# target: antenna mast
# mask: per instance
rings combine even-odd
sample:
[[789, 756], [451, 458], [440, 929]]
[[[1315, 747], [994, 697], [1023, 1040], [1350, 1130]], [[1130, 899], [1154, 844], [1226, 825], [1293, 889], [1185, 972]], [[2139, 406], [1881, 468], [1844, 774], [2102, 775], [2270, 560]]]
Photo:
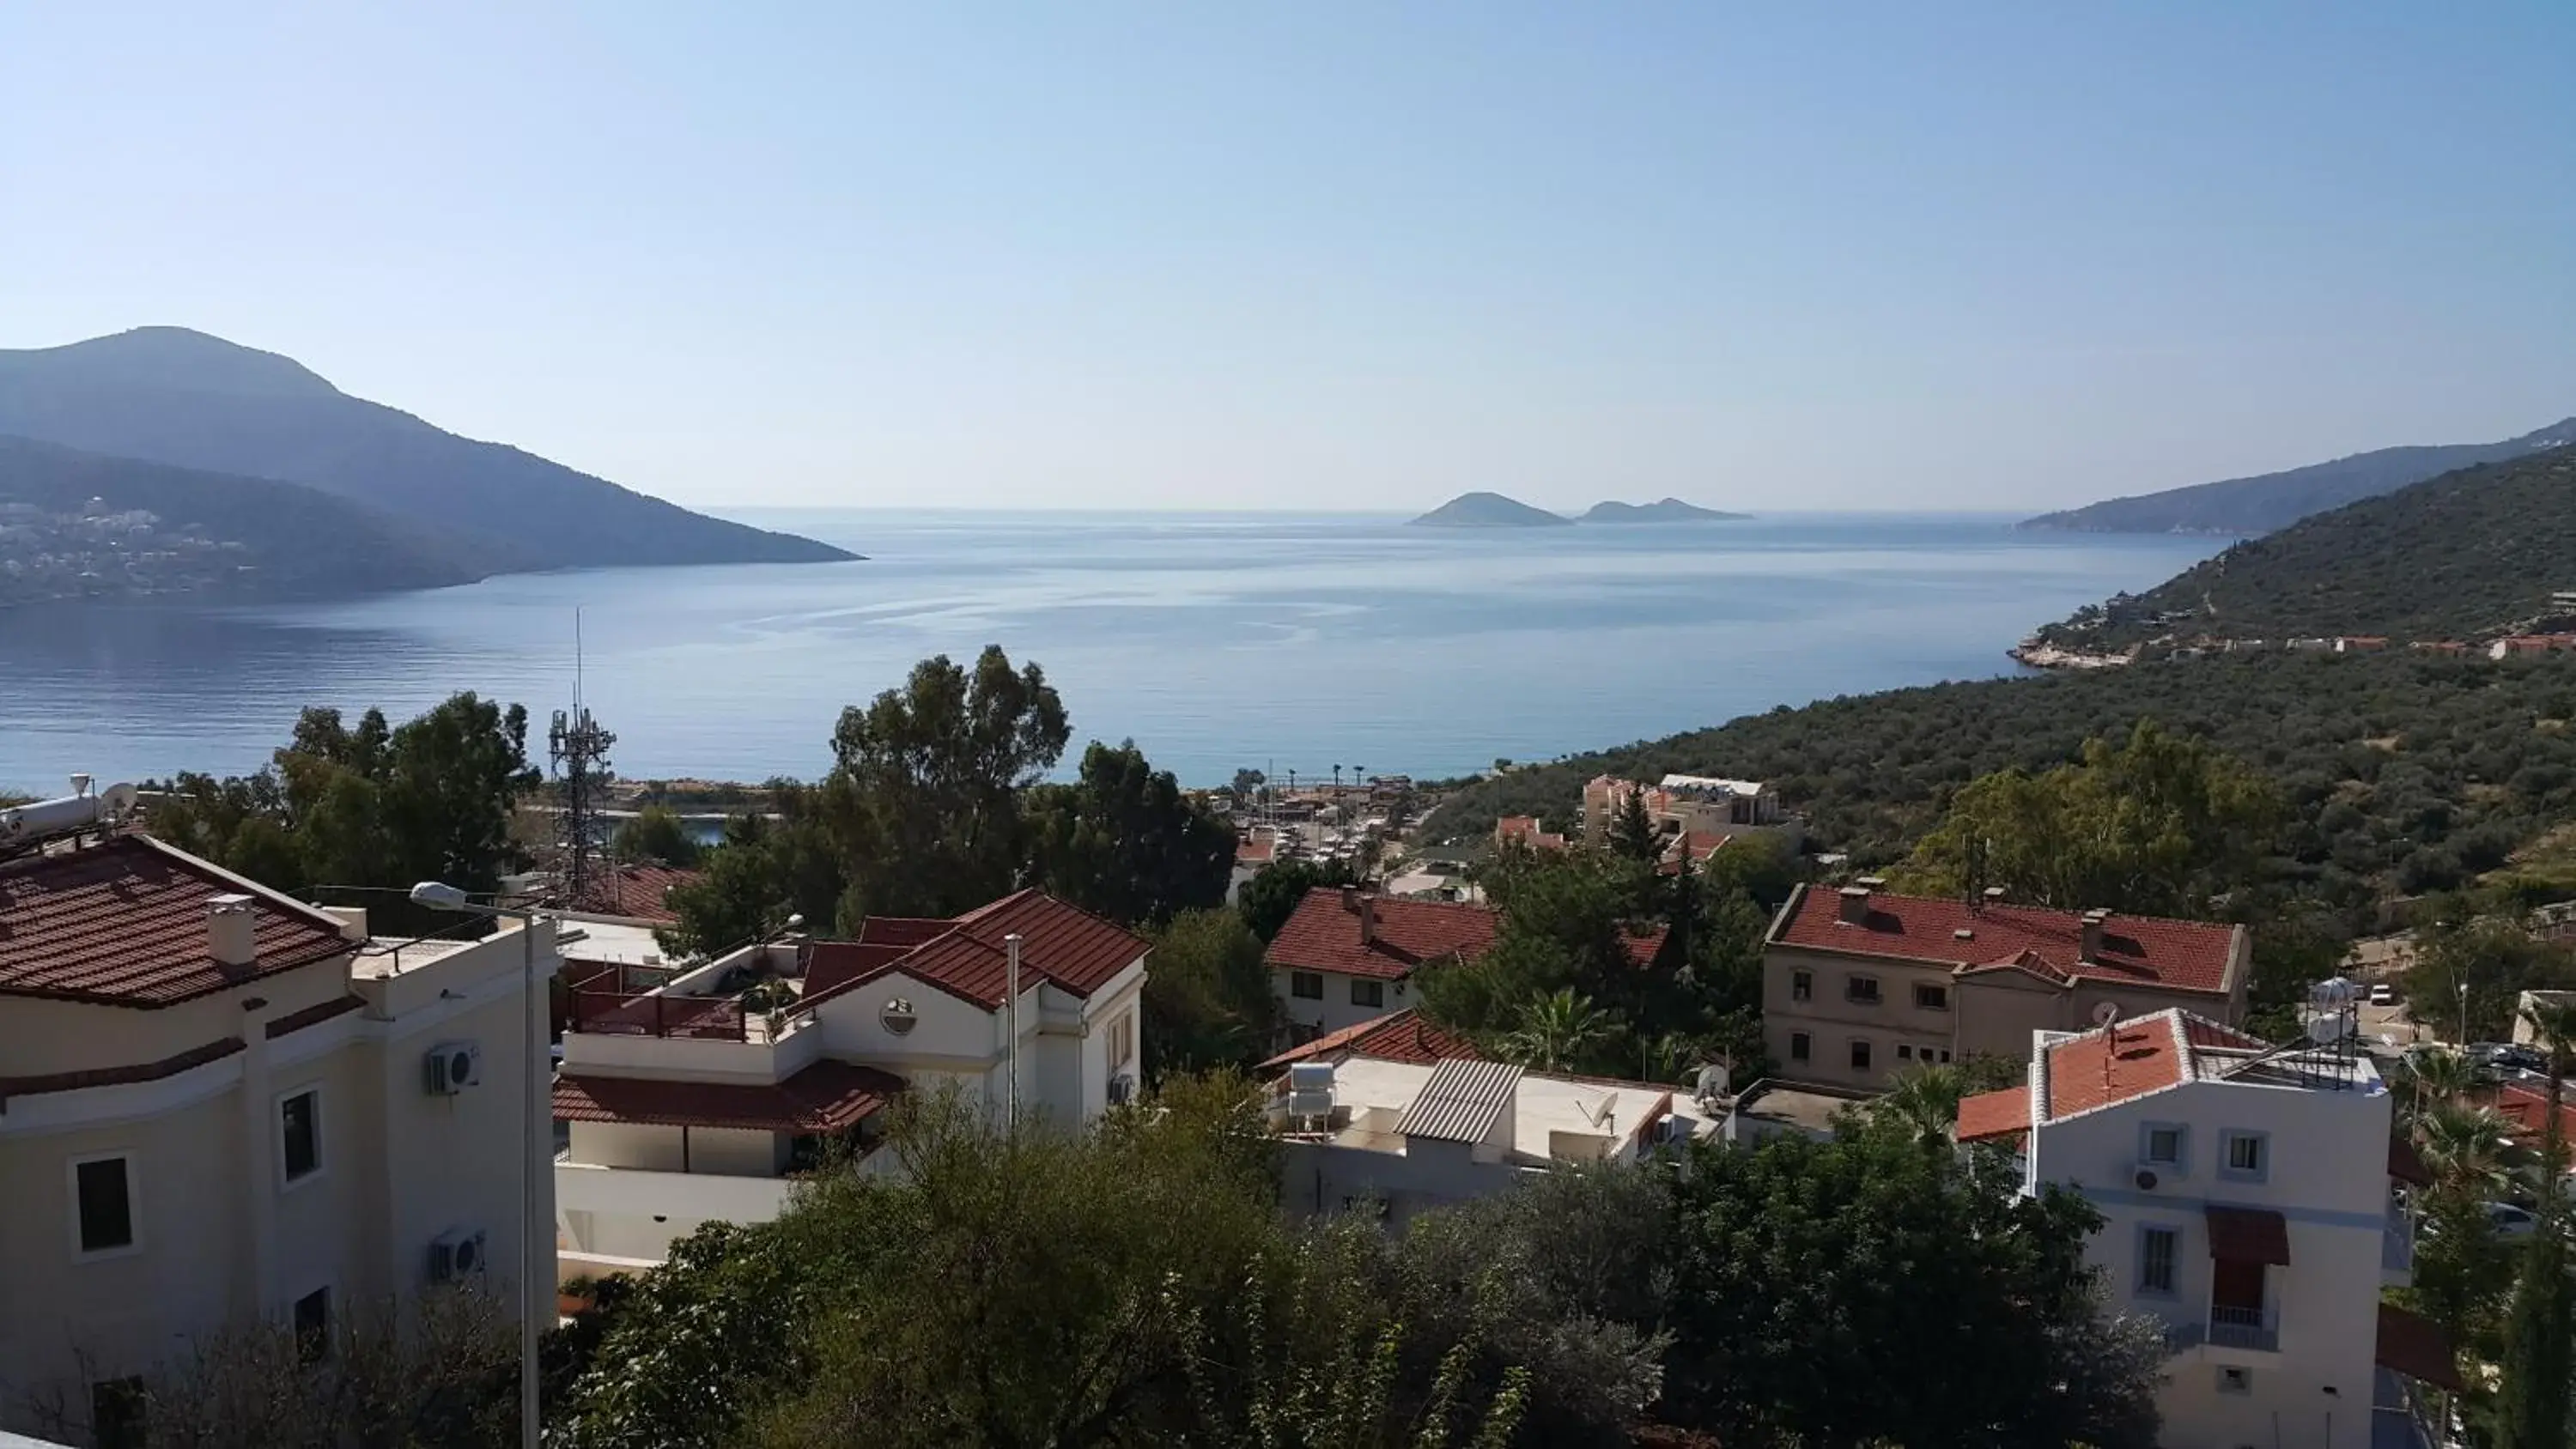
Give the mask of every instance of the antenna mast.
[[592, 902], [597, 853], [604, 842], [603, 817], [606, 788], [610, 779], [607, 754], [616, 737], [594, 721], [582, 698], [582, 658], [581, 613], [576, 609], [575, 682], [572, 710], [555, 710], [549, 734], [550, 761], [557, 780], [557, 900], [576, 909]]

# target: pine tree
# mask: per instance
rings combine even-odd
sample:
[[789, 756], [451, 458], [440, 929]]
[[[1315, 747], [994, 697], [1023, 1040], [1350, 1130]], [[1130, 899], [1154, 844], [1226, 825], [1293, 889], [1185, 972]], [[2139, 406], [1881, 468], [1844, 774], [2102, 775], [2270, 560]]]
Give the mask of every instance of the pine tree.
[[1647, 809], [1642, 785], [1632, 785], [1625, 793], [1611, 828], [1612, 844], [1619, 853], [1636, 860], [1651, 862], [1659, 856], [1662, 843]]

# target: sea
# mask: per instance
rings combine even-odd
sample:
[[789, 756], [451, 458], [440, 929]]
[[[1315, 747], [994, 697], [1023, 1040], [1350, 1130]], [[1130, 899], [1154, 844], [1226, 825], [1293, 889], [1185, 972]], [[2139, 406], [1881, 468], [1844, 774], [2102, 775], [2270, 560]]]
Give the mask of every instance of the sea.
[[1222, 784], [1240, 767], [1305, 779], [1342, 771], [1444, 777], [1669, 734], [1824, 697], [2017, 672], [2006, 647], [2080, 605], [2157, 583], [2220, 548], [2215, 539], [2023, 532], [2008, 517], [1952, 514], [1782, 514], [1738, 522], [1480, 531], [1426, 529], [1378, 515], [728, 510], [728, 516], [833, 542], [868, 556], [857, 563], [570, 571], [334, 602], [258, 606], [53, 604], [0, 610], [0, 788], [55, 795], [74, 771], [108, 782], [259, 768], [309, 704], [405, 717], [460, 689], [527, 704], [538, 758], [549, 713], [580, 699], [616, 737], [611, 764], [624, 777], [752, 780], [825, 771], [838, 712], [902, 683], [914, 662], [938, 653], [966, 662], [989, 643], [1042, 667], [1072, 716], [1071, 769], [1085, 740], [1132, 741], [1188, 784]]

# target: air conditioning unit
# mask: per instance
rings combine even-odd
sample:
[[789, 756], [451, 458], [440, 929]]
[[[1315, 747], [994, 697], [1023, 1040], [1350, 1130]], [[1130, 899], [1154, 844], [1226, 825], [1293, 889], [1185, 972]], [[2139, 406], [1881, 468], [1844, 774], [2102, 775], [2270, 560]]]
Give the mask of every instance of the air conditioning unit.
[[454, 1095], [480, 1082], [480, 1052], [478, 1044], [460, 1041], [439, 1044], [431, 1049], [425, 1059], [425, 1086], [428, 1093], [434, 1095]]
[[1696, 1124], [1691, 1118], [1667, 1115], [1656, 1124], [1655, 1140], [1660, 1145], [1686, 1144], [1692, 1140]]
[[449, 1231], [434, 1240], [429, 1249], [429, 1278], [434, 1283], [455, 1283], [479, 1276], [487, 1267], [487, 1235], [483, 1230], [459, 1228]]
[[1122, 1105], [1133, 1101], [1137, 1087], [1137, 1079], [1131, 1074], [1123, 1073], [1110, 1078], [1107, 1089], [1107, 1101], [1113, 1105]]

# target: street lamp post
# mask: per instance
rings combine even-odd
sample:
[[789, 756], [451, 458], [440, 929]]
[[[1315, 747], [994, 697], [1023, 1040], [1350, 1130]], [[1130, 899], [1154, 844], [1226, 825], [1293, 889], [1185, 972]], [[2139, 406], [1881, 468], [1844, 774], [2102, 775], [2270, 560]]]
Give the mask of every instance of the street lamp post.
[[2456, 986], [2459, 1005], [2459, 1035], [2457, 1039], [2458, 1045], [2464, 1050], [2468, 1044], [2467, 1005], [2470, 985], [2463, 979]]
[[539, 1112], [540, 1064], [545, 1058], [545, 1019], [538, 1007], [535, 933], [540, 917], [535, 910], [472, 902], [461, 888], [439, 881], [423, 881], [412, 887], [408, 898], [423, 907], [446, 912], [519, 921], [522, 940], [522, 980], [525, 1023], [523, 1053], [527, 1096], [521, 1105], [522, 1131], [520, 1257], [520, 1411], [522, 1449], [539, 1449], [541, 1437], [538, 1370], [538, 1311], [536, 1257], [537, 1116]]

